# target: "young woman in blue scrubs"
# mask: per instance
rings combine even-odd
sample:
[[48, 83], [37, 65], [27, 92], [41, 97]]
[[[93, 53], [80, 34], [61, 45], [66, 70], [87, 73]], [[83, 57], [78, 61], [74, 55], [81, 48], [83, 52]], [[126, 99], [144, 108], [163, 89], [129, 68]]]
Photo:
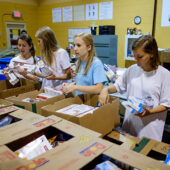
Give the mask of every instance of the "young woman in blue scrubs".
[[76, 70], [76, 74], [75, 83], [69, 84], [63, 84], [63, 92], [66, 93], [75, 92], [75, 95], [77, 95], [85, 93], [95, 94], [99, 94], [102, 89], [104, 84], [107, 80], [102, 62], [96, 57], [96, 53], [95, 52], [93, 38], [91, 34], [83, 33], [78, 33], [74, 38], [74, 48], [75, 54], [78, 59]]

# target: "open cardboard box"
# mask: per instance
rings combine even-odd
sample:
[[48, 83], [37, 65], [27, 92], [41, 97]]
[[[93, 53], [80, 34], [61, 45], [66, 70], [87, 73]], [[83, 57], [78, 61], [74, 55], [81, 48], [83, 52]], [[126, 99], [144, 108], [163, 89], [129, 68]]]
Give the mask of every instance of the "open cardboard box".
[[0, 169], [4, 169], [2, 170], [9, 169], [11, 170], [16, 169], [37, 169], [35, 168], [47, 170], [48, 169], [75, 169], [73, 170], [79, 169], [86, 165], [87, 163], [91, 161], [96, 157], [112, 146], [112, 143], [109, 142], [100, 138], [95, 138], [82, 142], [81, 141], [80, 136], [73, 138], [59, 146], [31, 160], [26, 161], [21, 159], [17, 157], [13, 151], [7, 146], [3, 145], [4, 146], [0, 146], [0, 157], [1, 155], [0, 164]]
[[121, 146], [114, 144], [113, 144], [111, 148], [108, 149], [101, 154], [99, 155], [85, 166], [81, 169], [83, 170], [90, 169], [94, 169], [96, 165], [101, 163], [105, 161], [109, 161], [118, 166], [118, 168], [123, 169], [143, 169], [141, 170], [161, 169], [168, 170], [169, 168], [168, 166], [163, 163], [148, 157], [146, 157], [146, 156], [133, 151], [125, 148]]
[[89, 129], [74, 123], [66, 120], [64, 119], [61, 120], [61, 121], [54, 125], [55, 127], [68, 133], [72, 135], [73, 136], [80, 136], [81, 142], [86, 141], [93, 138], [94, 137], [101, 137], [102, 135], [102, 134]]
[[161, 61], [163, 63], [170, 63], [170, 49], [163, 49], [165, 50], [159, 51], [160, 62]]
[[142, 138], [141, 138], [138, 144], [138, 145], [135, 146], [132, 150], [133, 150], [141, 154], [143, 154], [149, 157], [153, 158], [157, 160], [163, 161], [165, 160], [167, 155], [170, 148], [170, 144], [164, 143], [165, 142], [160, 142], [155, 140], [144, 137]]
[[140, 139], [136, 137], [132, 136], [129, 135], [124, 133], [120, 133], [119, 131], [113, 130], [113, 131], [104, 137], [104, 139], [105, 139], [118, 145], [120, 145], [128, 149], [132, 149], [139, 143]]
[[11, 96], [17, 96], [19, 94], [24, 93], [26, 92], [40, 89], [40, 84], [41, 83], [30, 80], [24, 79], [20, 79], [19, 83], [18, 83], [15, 85], [14, 86], [10, 84], [8, 80], [4, 80], [0, 81], [0, 98], [4, 98], [3, 99], [8, 97]]
[[[15, 130], [9, 128], [5, 131], [1, 133], [0, 148], [0, 169], [12, 169], [17, 166], [21, 164], [30, 164], [28, 163], [32, 161], [26, 161], [19, 158], [14, 152], [32, 141], [43, 135], [44, 135], [49, 139], [50, 139], [56, 135], [62, 140], [64, 140], [64, 143], [56, 147], [51, 150], [46, 152], [43, 156], [43, 157], [47, 155], [47, 160], [49, 156], [52, 157], [54, 162], [57, 155], [58, 153], [61, 157], [63, 151], [64, 153], [67, 154], [69, 153], [64, 151], [66, 150], [65, 149], [61, 149], [61, 151], [56, 151], [57, 148], [60, 147], [59, 148], [66, 143], [68, 143], [73, 140], [74, 142], [70, 142], [74, 147], [67, 145], [69, 146], [66, 146], [69, 152], [73, 151], [75, 151], [75, 149], [79, 147], [79, 145], [85, 146], [92, 141], [96, 140], [101, 134], [97, 133], [73, 123], [66, 120], [64, 120], [55, 116], [44, 117], [46, 118], [42, 119], [35, 123], [31, 124], [27, 122], [23, 122], [23, 124], [20, 123], [18, 126], [15, 126]], [[41, 162], [42, 159], [36, 157], [31, 160], [35, 163], [37, 159]], [[77, 138], [75, 143], [74, 138]], [[37, 157], [42, 157], [42, 155], [41, 155]], [[109, 147], [112, 144], [110, 143]], [[56, 167], [55, 165], [53, 168]], [[106, 143], [108, 143], [107, 140]], [[50, 154], [47, 153], [50, 152]]]
[[13, 103], [3, 99], [0, 99], [0, 128], [7, 125], [11, 124], [20, 120], [20, 119], [13, 117], [9, 115], [10, 113], [17, 110], [18, 108], [14, 106], [13, 107]]
[[84, 104], [89, 105], [95, 107], [97, 107], [98, 99], [98, 95], [82, 94], [84, 95], [80, 95], [73, 98], [69, 98], [61, 100], [52, 104], [45, 106], [41, 108], [41, 114], [44, 116], [55, 115], [57, 116], [65, 119], [78, 124], [85, 127], [100, 133], [103, 135], [105, 135], [110, 132], [111, 132], [113, 128], [119, 126], [120, 122], [120, 118], [118, 113], [119, 109], [119, 99], [117, 98], [111, 97], [109, 103], [105, 105], [100, 107], [96, 110], [92, 113], [94, 114], [89, 113], [81, 117], [78, 117], [70, 115], [57, 112], [56, 111], [72, 104]]
[[0, 99], [0, 109], [14, 105], [13, 104], [13, 103], [3, 99]]
[[15, 106], [11, 106], [4, 108], [0, 109], [0, 121], [2, 121], [3, 118], [7, 120], [2, 123], [0, 122], [0, 128], [8, 128], [5, 126], [11, 126], [11, 124], [21, 121], [24, 121], [22, 120], [32, 123], [36, 122], [41, 119], [44, 118], [44, 117], [38, 114], [36, 114], [32, 112], [20, 108]]
[[[52, 125], [62, 120], [59, 118], [55, 116], [51, 116], [49, 117], [39, 117], [37, 121], [33, 120], [31, 123], [31, 121], [27, 121], [27, 119], [22, 119], [24, 120], [20, 121], [17, 122], [4, 127], [0, 128], [0, 132], [1, 136], [0, 141], [0, 145], [8, 144], [19, 139], [21, 139], [29, 135], [42, 130], [43, 129]], [[16, 143], [16, 146], [20, 144]]]
[[40, 101], [35, 103], [25, 102], [22, 100], [28, 98], [35, 99], [38, 94], [43, 93], [44, 93], [44, 89], [43, 89], [38, 90], [40, 91], [36, 90], [29, 92], [21, 94], [20, 94], [17, 96], [12, 96], [5, 99], [12, 102], [15, 103], [13, 104], [17, 106], [33, 112], [35, 113], [39, 113], [40, 115], [41, 111], [41, 107], [42, 107], [49, 104], [53, 103], [60, 100], [64, 99], [66, 97], [63, 95], [61, 95], [46, 99], [45, 101]]
[[9, 114], [9, 113], [19, 109], [18, 107], [14, 106], [7, 106], [9, 107], [1, 108], [0, 111], [0, 117], [2, 117], [2, 115]]

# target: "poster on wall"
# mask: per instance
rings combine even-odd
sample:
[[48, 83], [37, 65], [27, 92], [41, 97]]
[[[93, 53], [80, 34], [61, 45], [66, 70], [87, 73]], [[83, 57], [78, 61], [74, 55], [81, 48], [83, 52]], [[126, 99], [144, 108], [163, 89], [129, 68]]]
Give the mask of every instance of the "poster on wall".
[[63, 7], [63, 22], [67, 22], [72, 21], [72, 6], [66, 6], [68, 7]]
[[68, 42], [71, 43], [73, 42], [74, 38], [75, 35], [81, 32], [85, 32], [91, 34], [91, 29], [89, 28], [72, 28], [68, 29]]
[[170, 26], [170, 0], [163, 0], [162, 3], [162, 12], [161, 25], [162, 27], [166, 27]]
[[112, 19], [113, 15], [113, 1], [109, 1], [111, 2], [105, 2], [99, 3], [99, 20], [107, 20]]
[[84, 21], [84, 5], [80, 5], [78, 6], [74, 6], [74, 21]]
[[57, 22], [61, 22], [61, 8], [53, 8], [52, 11], [52, 21], [53, 23]]
[[96, 3], [94, 4], [86, 4], [86, 20], [98, 20], [98, 4]]

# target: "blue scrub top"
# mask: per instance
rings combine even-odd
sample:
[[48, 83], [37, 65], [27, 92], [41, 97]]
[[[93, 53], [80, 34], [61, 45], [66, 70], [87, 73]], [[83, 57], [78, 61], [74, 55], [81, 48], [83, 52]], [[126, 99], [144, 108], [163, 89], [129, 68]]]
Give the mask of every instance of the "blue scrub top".
[[[107, 81], [107, 77], [106, 77], [104, 69], [103, 64], [97, 57], [94, 57], [92, 62], [91, 66], [88, 71], [87, 74], [83, 74], [86, 66], [87, 61], [81, 62], [81, 64], [79, 70], [79, 71], [76, 76], [75, 81], [76, 79], [76, 84], [78, 85], [87, 86], [94, 85], [98, 83], [106, 83]], [[83, 94], [83, 92], [77, 91], [75, 91], [75, 95]]]

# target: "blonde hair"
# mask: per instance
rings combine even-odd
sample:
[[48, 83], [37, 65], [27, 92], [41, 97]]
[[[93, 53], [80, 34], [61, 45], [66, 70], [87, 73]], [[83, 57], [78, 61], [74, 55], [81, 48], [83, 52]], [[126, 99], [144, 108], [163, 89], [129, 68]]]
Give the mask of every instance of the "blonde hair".
[[[87, 63], [83, 74], [87, 74], [88, 71], [90, 67], [93, 60], [93, 57], [96, 56], [96, 52], [95, 51], [93, 38], [91, 34], [86, 33], [82, 32], [83, 33], [79, 33], [75, 35], [74, 39], [77, 37], [83, 38], [81, 39], [85, 42], [86, 46], [91, 46], [91, 50], [89, 52]], [[78, 61], [78, 65], [77, 63], [76, 71], [75, 71], [77, 74], [80, 68], [81, 63], [81, 59], [79, 57]]]
[[36, 32], [35, 37], [38, 38], [42, 39], [43, 44], [43, 48], [41, 48], [41, 56], [44, 61], [48, 63], [47, 64], [51, 66], [51, 65], [53, 61], [53, 57], [54, 51], [56, 51], [59, 47], [54, 31], [49, 27], [47, 26], [45, 26], [41, 28]]

